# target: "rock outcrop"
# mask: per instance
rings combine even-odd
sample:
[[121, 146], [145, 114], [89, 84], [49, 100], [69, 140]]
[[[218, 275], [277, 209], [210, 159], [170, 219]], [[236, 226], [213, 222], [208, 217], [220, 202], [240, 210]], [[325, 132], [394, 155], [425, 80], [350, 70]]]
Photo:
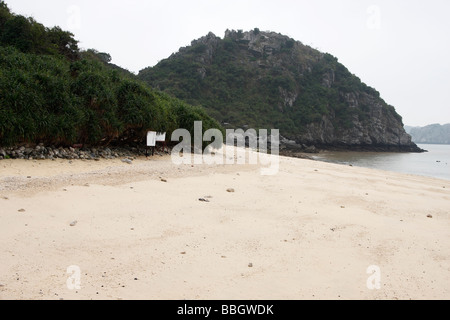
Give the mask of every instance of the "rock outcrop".
[[197, 40], [154, 67], [142, 70], [138, 75], [144, 81], [192, 104], [203, 106], [210, 114], [229, 128], [278, 128], [285, 138], [304, 148], [314, 146], [319, 148], [364, 149], [382, 151], [422, 151], [411, 141], [411, 137], [405, 132], [401, 116], [381, 98], [378, 92], [363, 83], [332, 56], [321, 52], [283, 35], [273, 32], [262, 32], [258, 28], [248, 32], [227, 30], [223, 39], [211, 33]]
[[[65, 147], [46, 146], [42, 143], [35, 145], [26, 144], [21, 146], [9, 147], [4, 148], [0, 147], [0, 160], [9, 159], [40, 160], [48, 159], [49, 160], [55, 160], [59, 159], [74, 160], [78, 159], [83, 160], [117, 159], [124, 158], [129, 161], [149, 154], [147, 149], [140, 146], [128, 146], [130, 145], [119, 147], [82, 147], [78, 146], [72, 147]], [[161, 155], [168, 152], [163, 149], [163, 153], [157, 151], [156, 154]]]

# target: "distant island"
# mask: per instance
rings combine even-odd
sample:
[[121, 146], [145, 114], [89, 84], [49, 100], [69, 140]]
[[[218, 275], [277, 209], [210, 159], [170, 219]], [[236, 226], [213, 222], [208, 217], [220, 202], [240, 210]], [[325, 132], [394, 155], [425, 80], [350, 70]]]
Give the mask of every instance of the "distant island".
[[406, 132], [412, 136], [412, 140], [416, 143], [421, 144], [450, 144], [450, 124], [441, 125], [439, 124], [432, 124], [424, 127], [420, 127], [406, 126], [405, 127]]

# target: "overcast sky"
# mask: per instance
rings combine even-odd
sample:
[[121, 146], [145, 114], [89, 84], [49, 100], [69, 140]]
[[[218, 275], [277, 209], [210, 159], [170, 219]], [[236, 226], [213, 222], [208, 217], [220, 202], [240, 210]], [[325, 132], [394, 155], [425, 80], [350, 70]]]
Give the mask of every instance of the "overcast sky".
[[256, 27], [284, 34], [322, 51], [333, 55], [364, 82], [378, 90], [385, 101], [395, 107], [407, 125], [421, 126], [434, 123], [450, 123], [450, 0], [307, 0], [251, 0], [171, 0], [157, 1], [131, 0], [127, 1], [105, 0], [5, 0], [13, 12], [32, 17], [49, 27], [57, 25], [74, 33], [82, 49], [94, 48], [112, 55], [114, 63], [134, 72], [154, 64], [211, 31], [222, 38], [227, 28], [249, 30]]

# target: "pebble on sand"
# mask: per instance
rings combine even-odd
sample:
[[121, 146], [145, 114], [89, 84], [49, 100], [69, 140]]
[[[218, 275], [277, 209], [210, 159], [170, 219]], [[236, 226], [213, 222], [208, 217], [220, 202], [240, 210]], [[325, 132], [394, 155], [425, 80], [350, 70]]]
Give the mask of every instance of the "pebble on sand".
[[227, 189], [227, 192], [232, 193], [236, 192], [235, 191], [235, 189], [231, 188]]
[[432, 218], [434, 217], [430, 214], [426, 216], [428, 217], [426, 218]]
[[72, 227], [76, 226], [78, 222], [76, 221], [74, 221], [70, 223], [71, 228]]
[[250, 268], [254, 267], [253, 266], [253, 263], [249, 263], [248, 266]]
[[203, 198], [199, 198], [199, 201], [202, 202], [211, 202], [208, 200]]
[[161, 182], [163, 182], [167, 183], [167, 180], [163, 178], [161, 178]]
[[27, 210], [23, 209], [19, 209], [18, 212], [25, 212]]

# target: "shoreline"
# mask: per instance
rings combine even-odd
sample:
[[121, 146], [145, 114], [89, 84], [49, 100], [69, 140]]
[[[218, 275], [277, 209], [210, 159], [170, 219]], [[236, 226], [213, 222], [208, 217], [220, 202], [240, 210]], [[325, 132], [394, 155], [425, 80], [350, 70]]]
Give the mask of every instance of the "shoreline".
[[[108, 159], [114, 159], [124, 157], [135, 157], [144, 156], [149, 149], [140, 144], [130, 145], [91, 146], [75, 145], [62, 147], [50, 146], [40, 143], [38, 144], [20, 144], [15, 146], [5, 147], [0, 147], [0, 160], [19, 159], [33, 160], [56, 159], [66, 159], [70, 160], [79, 159], [91, 160]], [[393, 152], [398, 153], [423, 153], [428, 151], [420, 148], [416, 145], [406, 146], [380, 145], [355, 145], [325, 144], [305, 145], [303, 144], [280, 142], [280, 155], [297, 158], [311, 159], [310, 155], [322, 152], [368, 152], [389, 153]], [[158, 155], [163, 154], [169, 154], [171, 147], [165, 147], [161, 150], [162, 144], [156, 150]]]
[[419, 145], [419, 147], [429, 150], [424, 154], [410, 153], [406, 154], [390, 153], [364, 152], [353, 152], [327, 151], [321, 152], [313, 156], [314, 160], [345, 165], [377, 169], [391, 172], [395, 172], [419, 175], [419, 176], [432, 177], [445, 180], [450, 180], [450, 176], [448, 172], [448, 165], [450, 162], [450, 146], [442, 145]]
[[310, 154], [316, 154], [322, 152], [365, 152], [388, 153], [424, 153], [428, 151], [421, 148], [415, 144], [411, 146], [380, 145], [345, 145], [335, 144], [325, 145], [323, 144], [305, 145], [289, 143], [282, 143], [281, 146], [288, 152], [296, 152]]
[[[260, 165], [172, 165], [169, 155], [152, 159], [138, 158], [130, 165], [117, 160], [84, 161], [75, 159], [70, 165], [67, 160], [50, 161], [10, 160], [0, 161], [0, 249], [3, 257], [0, 266], [0, 299], [79, 299], [83, 300], [94, 299], [200, 299], [368, 299], [444, 299], [450, 295], [450, 249], [447, 241], [450, 236], [450, 183], [444, 180], [327, 163], [319, 161], [281, 157], [280, 170], [276, 176], [260, 176]], [[79, 266], [81, 270], [81, 290], [69, 290], [66, 284], [68, 266]], [[367, 286], [368, 266], [379, 265], [381, 272], [381, 290], [370, 290]]]

